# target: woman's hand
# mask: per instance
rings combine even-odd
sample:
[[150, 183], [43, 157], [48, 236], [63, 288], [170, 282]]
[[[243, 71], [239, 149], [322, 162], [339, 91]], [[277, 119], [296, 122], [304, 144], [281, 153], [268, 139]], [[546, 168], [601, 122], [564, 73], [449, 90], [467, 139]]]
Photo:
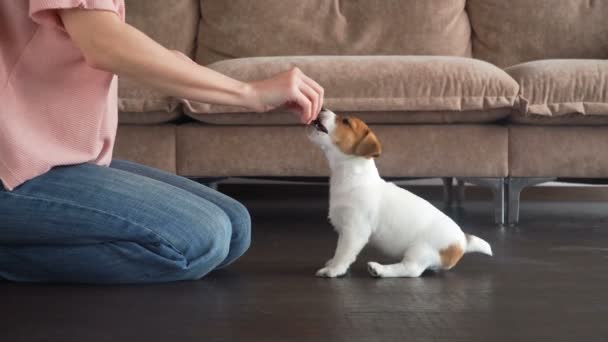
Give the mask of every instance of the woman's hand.
[[[303, 124], [309, 124], [316, 119], [323, 105], [324, 95], [324, 89], [316, 82], [307, 76], [298, 68], [295, 67], [287, 71], [278, 74], [268, 79], [250, 83], [250, 90], [252, 94], [250, 108], [258, 112], [263, 112], [275, 109], [279, 107], [283, 107], [299, 116], [300, 120]], [[179, 51], [173, 50], [171, 51], [187, 62], [196, 64], [187, 56]]]
[[259, 112], [265, 112], [280, 107], [284, 107], [288, 110], [298, 115], [302, 124], [309, 124], [316, 119], [323, 105], [324, 89], [316, 82], [307, 76], [299, 68], [295, 67], [287, 71], [278, 74], [268, 79], [249, 83], [251, 87], [253, 104], [250, 107]]

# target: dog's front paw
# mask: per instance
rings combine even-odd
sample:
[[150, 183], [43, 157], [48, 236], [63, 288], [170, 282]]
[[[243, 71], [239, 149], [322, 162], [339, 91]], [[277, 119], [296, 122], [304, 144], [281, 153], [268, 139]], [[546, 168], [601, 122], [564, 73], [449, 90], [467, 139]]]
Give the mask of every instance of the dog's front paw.
[[382, 272], [382, 265], [376, 262], [368, 262], [367, 267], [369, 273], [374, 277], [380, 278], [383, 277]]
[[329, 278], [333, 278], [342, 276], [346, 273], [347, 269], [348, 268], [336, 267], [325, 267], [320, 269], [316, 272], [316, 276], [321, 277]]
[[334, 259], [332, 258], [328, 260], [327, 260], [325, 264], [325, 267], [333, 267], [334, 265]]

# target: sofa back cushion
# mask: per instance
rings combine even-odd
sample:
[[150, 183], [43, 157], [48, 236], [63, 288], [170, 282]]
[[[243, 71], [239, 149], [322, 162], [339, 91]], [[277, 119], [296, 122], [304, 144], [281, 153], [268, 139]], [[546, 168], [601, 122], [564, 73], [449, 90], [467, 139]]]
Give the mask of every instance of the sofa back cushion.
[[467, 0], [467, 8], [473, 31], [473, 57], [485, 60], [502, 67], [506, 67], [524, 62], [541, 59], [572, 58], [584, 58], [603, 59], [608, 58], [608, 1], [599, 0]]
[[298, 55], [422, 55], [471, 56], [470, 25], [465, 9], [465, 0], [350, 0], [346, 1], [334, 0], [201, 0], [201, 20], [197, 58], [198, 63], [207, 64], [224, 59], [246, 57]]

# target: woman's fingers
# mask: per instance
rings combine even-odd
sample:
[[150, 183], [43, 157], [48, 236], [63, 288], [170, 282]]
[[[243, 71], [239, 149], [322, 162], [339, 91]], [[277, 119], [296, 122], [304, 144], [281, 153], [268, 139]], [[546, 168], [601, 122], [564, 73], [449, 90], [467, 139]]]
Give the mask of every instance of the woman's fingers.
[[315, 81], [309, 77], [303, 74], [303, 81], [313, 89], [314, 89], [317, 94], [319, 99], [318, 106], [315, 112], [315, 116], [318, 115], [318, 114], [323, 107], [324, 103], [324, 88]]
[[320, 85], [307, 76], [298, 68], [294, 68], [278, 74], [268, 79], [250, 83], [253, 90], [252, 102], [257, 105], [250, 106], [259, 111], [264, 111], [283, 106], [299, 115], [300, 121], [304, 124], [309, 124], [316, 119], [323, 105], [323, 98], [324, 90]]
[[308, 124], [312, 121], [311, 116], [312, 118], [312, 103], [307, 96], [305, 96], [302, 92], [298, 91], [295, 101], [301, 109], [300, 119], [303, 124]]
[[300, 87], [300, 91], [310, 100], [311, 104], [311, 108], [310, 117], [307, 123], [309, 123], [316, 119], [320, 110], [320, 101], [319, 94], [311, 87], [307, 84], [301, 81]]
[[[304, 122], [308, 124], [316, 119], [323, 105], [323, 100], [324, 90], [319, 84], [306, 75], [298, 68], [294, 67], [288, 72], [291, 77], [291, 80], [295, 86], [295, 92], [301, 93], [308, 98], [311, 104], [311, 108], [308, 112], [302, 108], [302, 121], [307, 120]], [[296, 95], [300, 94], [293, 94]]]

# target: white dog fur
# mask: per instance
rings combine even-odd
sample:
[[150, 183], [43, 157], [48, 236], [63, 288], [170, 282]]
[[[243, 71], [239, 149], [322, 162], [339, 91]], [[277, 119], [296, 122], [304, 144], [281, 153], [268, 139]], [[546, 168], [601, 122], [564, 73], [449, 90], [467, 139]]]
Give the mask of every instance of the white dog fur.
[[419, 277], [426, 269], [445, 270], [452, 268], [460, 259], [464, 253], [477, 252], [492, 255], [491, 246], [485, 241], [472, 235], [464, 234], [455, 222], [425, 200], [391, 183], [385, 181], [380, 177], [373, 158], [381, 154], [381, 146], [373, 132], [359, 119], [352, 117], [343, 117], [324, 109], [308, 131], [309, 139], [320, 147], [326, 156], [331, 170], [329, 218], [339, 236], [334, 256], [315, 274], [322, 277], [338, 277], [345, 274], [362, 249], [369, 243], [399, 261], [393, 264], [383, 265], [376, 262], [368, 262], [368, 270], [374, 277]]

